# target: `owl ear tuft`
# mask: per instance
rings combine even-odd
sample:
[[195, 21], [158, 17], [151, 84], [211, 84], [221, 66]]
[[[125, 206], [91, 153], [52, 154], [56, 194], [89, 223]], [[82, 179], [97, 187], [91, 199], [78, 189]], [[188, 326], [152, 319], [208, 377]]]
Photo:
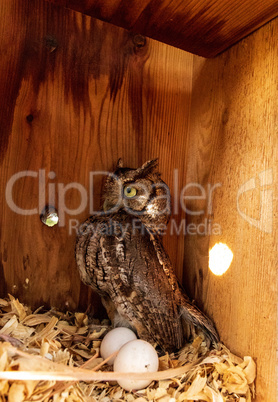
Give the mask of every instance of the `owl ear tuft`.
[[140, 168], [136, 169], [136, 176], [145, 176], [148, 174], [153, 172], [153, 170], [157, 168], [158, 164], [158, 158], [145, 162]]
[[122, 158], [119, 158], [117, 162], [116, 168], [119, 169], [117, 168], [122, 168], [123, 166], [123, 162]]

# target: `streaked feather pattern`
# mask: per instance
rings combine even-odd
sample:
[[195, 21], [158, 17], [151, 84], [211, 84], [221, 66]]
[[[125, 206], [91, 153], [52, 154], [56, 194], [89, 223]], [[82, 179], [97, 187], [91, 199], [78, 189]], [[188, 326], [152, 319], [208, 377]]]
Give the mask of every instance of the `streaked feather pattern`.
[[[170, 211], [161, 194], [167, 193], [167, 187], [155, 170], [157, 161], [149, 161], [137, 170], [119, 167], [112, 178], [108, 178], [105, 189], [104, 206], [112, 211], [88, 218], [82, 225], [76, 244], [76, 260], [82, 281], [99, 293], [109, 316], [116, 326], [123, 325], [128, 326], [135, 330], [140, 338], [157, 344], [165, 351], [171, 352], [183, 346], [186, 336], [192, 325], [199, 326], [212, 341], [218, 342], [218, 335], [212, 323], [189, 299], [181, 289], [175, 276], [173, 268], [156, 229], [156, 223], [168, 222]], [[135, 187], [138, 195], [136, 200], [121, 200], [123, 192], [122, 188], [127, 185]], [[152, 204], [156, 207], [151, 210], [157, 211], [162, 210], [161, 214], [149, 218], [148, 213]], [[140, 212], [140, 200], [142, 200], [142, 208]], [[118, 187], [117, 179], [122, 184]], [[140, 190], [144, 187], [144, 194]], [[146, 205], [147, 194], [149, 199]]]

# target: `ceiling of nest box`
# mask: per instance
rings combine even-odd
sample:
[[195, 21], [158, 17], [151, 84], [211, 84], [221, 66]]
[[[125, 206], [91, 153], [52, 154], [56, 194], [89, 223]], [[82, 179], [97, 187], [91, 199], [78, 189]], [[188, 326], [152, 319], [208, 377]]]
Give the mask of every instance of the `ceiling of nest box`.
[[128, 1], [122, 0], [47, 0], [53, 3], [69, 8], [146, 36], [204, 57], [211, 57], [215, 56], [240, 40], [278, 15], [278, 0], [186, 0], [132, 0]]

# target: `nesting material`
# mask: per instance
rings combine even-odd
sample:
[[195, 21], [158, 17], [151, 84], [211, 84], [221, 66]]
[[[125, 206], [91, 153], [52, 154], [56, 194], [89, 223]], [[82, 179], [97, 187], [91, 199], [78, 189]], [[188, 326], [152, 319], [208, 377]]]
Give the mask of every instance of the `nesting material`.
[[0, 401], [18, 402], [25, 401], [70, 401], [108, 402], [112, 401], [143, 402], [147, 401], [170, 402], [194, 401], [217, 402], [250, 402], [254, 396], [255, 364], [251, 357], [237, 358], [223, 344], [219, 350], [213, 349], [208, 345], [201, 335], [197, 335], [192, 343], [186, 345], [179, 353], [160, 357], [159, 362], [159, 369], [157, 373], [129, 374], [128, 378], [153, 380], [147, 389], [134, 392], [126, 392], [117, 384], [117, 380], [124, 378], [128, 374], [112, 372], [112, 368], [99, 355], [101, 340], [109, 329], [109, 324], [105, 319], [102, 323], [91, 322], [85, 313], [62, 313], [54, 309], [44, 312], [41, 308], [34, 312], [10, 295], [8, 299], [0, 299]]

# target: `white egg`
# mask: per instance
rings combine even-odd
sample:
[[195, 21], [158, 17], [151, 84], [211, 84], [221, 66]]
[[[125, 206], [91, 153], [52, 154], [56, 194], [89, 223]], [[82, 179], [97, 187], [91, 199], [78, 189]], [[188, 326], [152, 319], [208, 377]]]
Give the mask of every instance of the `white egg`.
[[[125, 344], [130, 341], [138, 339], [137, 338], [135, 334], [132, 330], [124, 327], [117, 327], [112, 330], [106, 334], [102, 341], [100, 348], [100, 352], [101, 356], [105, 359], [109, 357], [110, 355], [119, 350]], [[109, 358], [108, 364], [113, 364], [116, 356], [115, 356], [110, 359]]]
[[[138, 373], [151, 372], [157, 372], [159, 364], [158, 356], [156, 351], [151, 344], [145, 341], [141, 340], [134, 340], [125, 344], [120, 350], [114, 362], [114, 372], [124, 372], [129, 373], [134, 372]], [[147, 387], [151, 382], [151, 380], [132, 380], [127, 378], [118, 381], [119, 385], [123, 388], [128, 391], [134, 390], [138, 390]]]

